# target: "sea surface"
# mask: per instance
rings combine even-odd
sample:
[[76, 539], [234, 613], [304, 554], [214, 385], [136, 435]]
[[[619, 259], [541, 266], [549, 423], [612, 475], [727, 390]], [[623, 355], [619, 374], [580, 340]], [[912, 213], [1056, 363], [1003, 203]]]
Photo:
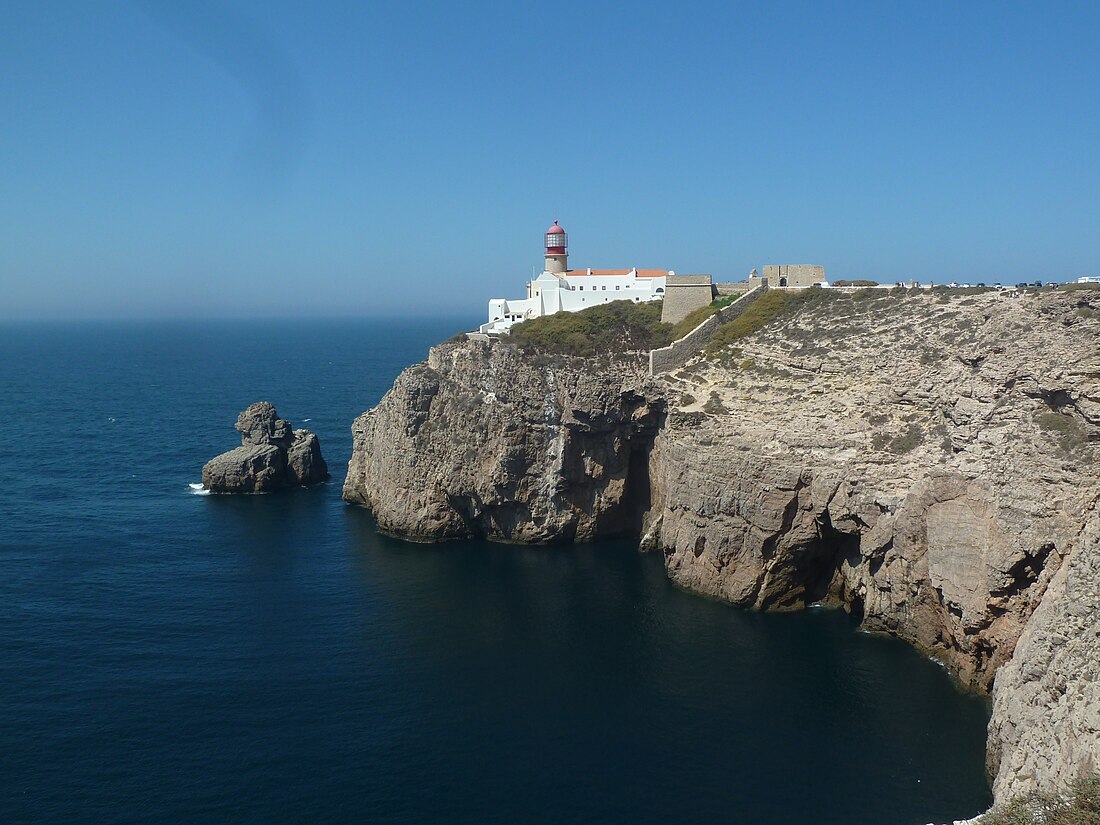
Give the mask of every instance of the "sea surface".
[[[482, 823], [695, 822], [914, 825], [977, 813], [991, 800], [983, 768], [987, 701], [959, 691], [944, 670], [897, 640], [864, 634], [841, 612], [817, 609], [787, 616], [748, 613], [677, 590], [664, 578], [659, 555], [640, 555], [629, 542], [535, 549], [475, 542], [419, 546], [380, 536], [369, 513], [340, 500], [354, 417], [376, 403], [402, 368], [425, 357], [428, 347], [477, 319], [6, 324], [0, 330], [0, 822]], [[255, 400], [272, 400], [283, 417], [317, 432], [334, 478], [321, 488], [250, 497], [195, 495], [204, 461], [237, 445], [236, 413]]]

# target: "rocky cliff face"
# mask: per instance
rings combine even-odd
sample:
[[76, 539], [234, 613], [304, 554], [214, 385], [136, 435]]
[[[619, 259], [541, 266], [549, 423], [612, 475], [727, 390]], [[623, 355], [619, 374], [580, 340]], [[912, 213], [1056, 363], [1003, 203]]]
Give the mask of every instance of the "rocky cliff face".
[[279, 418], [275, 407], [268, 402], [256, 402], [240, 413], [235, 427], [241, 434], [242, 446], [215, 457], [202, 468], [203, 488], [220, 493], [259, 493], [287, 487], [312, 485], [328, 478], [327, 467], [321, 455], [319, 441], [314, 433], [306, 429], [293, 430], [290, 422]]
[[636, 363], [550, 362], [523, 356], [505, 344], [453, 343], [434, 349], [428, 363], [404, 372], [380, 406], [359, 419], [344, 497], [373, 507], [383, 530], [423, 540], [473, 535], [543, 543], [634, 532], [663, 553], [669, 577], [682, 586], [747, 608], [794, 609], [816, 600], [841, 605], [860, 616], [865, 627], [895, 634], [947, 663], [965, 684], [995, 693], [989, 752], [998, 800], [1039, 787], [1052, 788], [1090, 765], [1100, 747], [1095, 667], [1100, 654], [1096, 525], [1100, 481], [1100, 292], [1058, 292], [1012, 297], [1005, 295], [833, 297], [808, 304], [710, 360], [699, 360], [653, 383]]
[[1073, 552], [1057, 572], [1019, 640], [1013, 658], [996, 674], [993, 713], [989, 730], [988, 761], [996, 799], [1008, 799], [1023, 790], [1063, 788], [1078, 777], [1100, 771], [1100, 512], [1094, 508]]
[[698, 363], [669, 377], [670, 396], [680, 393], [655, 451], [654, 486], [658, 491], [661, 542], [670, 576], [686, 586], [748, 607], [794, 607], [809, 599], [839, 602], [862, 615], [865, 627], [892, 632], [946, 661], [965, 683], [987, 690], [1064, 558], [1076, 548], [1085, 517], [1100, 493], [1095, 438], [1100, 418], [1100, 359], [1097, 321], [1080, 312], [1078, 293], [1017, 298], [981, 295], [940, 302], [928, 296], [830, 300], [759, 332], [717, 362]]
[[427, 363], [405, 370], [377, 408], [362, 415], [353, 425], [354, 447], [343, 492], [346, 500], [370, 506], [382, 529], [408, 539], [429, 541], [472, 536], [519, 542], [583, 541], [637, 532], [644, 509], [648, 451], [657, 432], [664, 402], [640, 393], [644, 374], [640, 360], [607, 362], [594, 371], [589, 361], [565, 358], [554, 363], [526, 359], [509, 347], [471, 341], [441, 345], [432, 350]]

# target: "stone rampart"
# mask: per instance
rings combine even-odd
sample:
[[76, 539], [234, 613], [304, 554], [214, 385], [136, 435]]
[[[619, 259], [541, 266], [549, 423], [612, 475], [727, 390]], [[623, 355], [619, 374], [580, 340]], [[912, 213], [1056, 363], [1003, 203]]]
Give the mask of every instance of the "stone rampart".
[[823, 266], [803, 264], [801, 265], [765, 265], [763, 273], [763, 277], [769, 281], [770, 285], [777, 287], [806, 287], [825, 281], [825, 270]]
[[701, 351], [718, 329], [724, 324], [738, 317], [754, 301], [768, 289], [766, 283], [752, 289], [736, 301], [708, 318], [691, 331], [668, 346], [650, 351], [650, 359], [649, 372], [652, 377], [680, 367]]
[[711, 275], [669, 275], [666, 280], [666, 288], [663, 301], [661, 322], [676, 324], [695, 310], [709, 305], [715, 296]]
[[715, 283], [715, 289], [720, 297], [732, 295], [740, 295], [749, 291], [757, 285], [747, 280], [746, 281], [727, 283]]

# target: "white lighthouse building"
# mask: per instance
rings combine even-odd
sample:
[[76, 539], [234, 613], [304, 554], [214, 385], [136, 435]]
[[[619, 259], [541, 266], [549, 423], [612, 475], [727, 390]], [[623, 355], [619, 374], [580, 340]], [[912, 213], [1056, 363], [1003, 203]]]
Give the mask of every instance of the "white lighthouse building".
[[545, 269], [536, 279], [527, 283], [526, 299], [490, 299], [488, 309], [488, 321], [479, 327], [480, 332], [494, 334], [506, 332], [514, 323], [563, 311], [574, 312], [600, 304], [620, 300], [639, 302], [660, 299], [664, 296], [667, 276], [675, 273], [663, 270], [622, 269], [618, 270], [568, 269], [567, 234], [556, 220], [545, 234]]

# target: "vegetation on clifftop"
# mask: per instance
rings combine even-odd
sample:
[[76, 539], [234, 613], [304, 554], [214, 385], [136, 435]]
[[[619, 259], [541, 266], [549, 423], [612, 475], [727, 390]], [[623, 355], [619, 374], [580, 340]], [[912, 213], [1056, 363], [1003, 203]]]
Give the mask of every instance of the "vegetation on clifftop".
[[838, 294], [821, 289], [808, 289], [796, 292], [790, 292], [782, 290], [770, 290], [755, 300], [736, 318], [721, 326], [710, 340], [705, 351], [707, 356], [714, 356], [736, 341], [754, 333], [773, 321], [792, 312], [801, 307], [830, 300]]
[[733, 295], [713, 300], [709, 305], [698, 308], [689, 313], [685, 318], [673, 325], [672, 340], [677, 340], [692, 331], [701, 323], [724, 307], [728, 306], [738, 299], [742, 295]]
[[1037, 794], [1015, 800], [1006, 807], [987, 814], [979, 819], [980, 825], [1100, 825], [1100, 773], [1076, 781], [1067, 796]]
[[587, 356], [646, 350], [665, 346], [673, 340], [673, 325], [661, 323], [662, 301], [639, 303], [622, 300], [599, 305], [577, 312], [561, 312], [524, 321], [512, 326], [509, 341], [522, 350], [547, 354]]
[[561, 312], [521, 322], [511, 328], [510, 341], [522, 350], [545, 354], [584, 356], [602, 355], [633, 351], [644, 351], [665, 346], [689, 333], [705, 320], [742, 296], [732, 295], [713, 300], [709, 305], [697, 309], [675, 324], [661, 323], [662, 301], [638, 303], [622, 300], [598, 305], [576, 312]]

